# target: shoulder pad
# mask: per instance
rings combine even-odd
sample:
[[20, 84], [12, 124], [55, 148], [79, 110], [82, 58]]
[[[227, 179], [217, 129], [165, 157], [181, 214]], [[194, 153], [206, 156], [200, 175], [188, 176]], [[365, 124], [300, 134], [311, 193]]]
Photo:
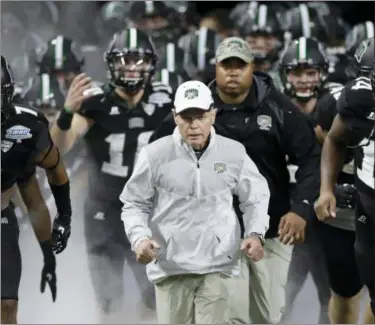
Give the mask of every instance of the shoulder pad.
[[49, 124], [47, 120], [43, 114], [31, 108], [24, 107], [19, 105], [15, 105], [14, 108], [16, 118], [17, 117], [24, 118], [25, 120], [26, 121], [33, 120], [37, 122], [41, 122], [47, 126], [47, 128]]
[[87, 89], [83, 92], [83, 95], [86, 96], [95, 96], [102, 95], [104, 94], [104, 90], [99, 86], [94, 86], [94, 87]]
[[367, 119], [373, 116], [375, 102], [371, 85], [369, 78], [361, 77], [348, 83], [344, 88], [341, 95], [337, 105], [337, 108], [340, 114], [345, 117], [353, 117], [361, 119]]
[[152, 86], [153, 92], [164, 91], [169, 93], [170, 94], [174, 93], [173, 92], [171, 87], [170, 86], [163, 83], [159, 81], [153, 81], [151, 85]]
[[343, 88], [344, 86], [343, 84], [336, 82], [328, 82], [324, 85], [324, 89], [326, 89], [330, 90], [335, 89], [339, 87]]

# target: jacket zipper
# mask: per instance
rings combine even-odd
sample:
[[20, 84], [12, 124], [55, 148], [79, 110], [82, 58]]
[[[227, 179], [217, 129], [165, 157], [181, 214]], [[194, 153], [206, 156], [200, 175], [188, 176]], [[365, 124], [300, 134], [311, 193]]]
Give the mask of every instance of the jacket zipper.
[[199, 199], [200, 195], [201, 188], [200, 184], [201, 180], [199, 179], [201, 178], [200, 175], [200, 165], [198, 160], [197, 162], [197, 172], [196, 189], [197, 196]]

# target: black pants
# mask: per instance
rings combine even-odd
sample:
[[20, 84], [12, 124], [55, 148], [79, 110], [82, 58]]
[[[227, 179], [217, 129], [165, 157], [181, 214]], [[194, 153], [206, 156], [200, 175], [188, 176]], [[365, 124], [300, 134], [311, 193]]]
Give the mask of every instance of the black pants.
[[[140, 268], [136, 260], [126, 236], [123, 223], [121, 219], [121, 203], [116, 204], [105, 202], [100, 202], [91, 200], [85, 204], [85, 212], [84, 228], [88, 257], [89, 267], [92, 281], [97, 300], [100, 304], [103, 312], [107, 314], [123, 310], [124, 282], [123, 278], [125, 261], [132, 270], [136, 279], [140, 292], [147, 291], [144, 287], [149, 285], [145, 268]], [[142, 300], [150, 307], [154, 299], [149, 297], [150, 293], [147, 293], [148, 297], [142, 294]]]
[[18, 300], [18, 293], [22, 269], [20, 248], [19, 247], [19, 229], [16, 216], [12, 208], [9, 206], [1, 211], [1, 299]]
[[284, 318], [286, 322], [292, 312], [295, 299], [302, 288], [310, 271], [314, 283], [317, 289], [320, 306], [319, 324], [325, 324], [329, 321], [327, 312], [330, 294], [328, 278], [326, 265], [322, 257], [322, 249], [316, 233], [316, 228], [317, 224], [315, 220], [307, 224], [305, 241], [304, 243], [295, 245], [293, 249], [292, 258], [289, 269], [286, 290], [286, 310]]
[[338, 295], [345, 298], [350, 298], [358, 294], [364, 286], [357, 266], [354, 246], [355, 240], [355, 232], [334, 227], [324, 223], [320, 223], [317, 230], [322, 246], [329, 277], [330, 286], [333, 292]]
[[358, 200], [356, 211], [356, 229], [355, 252], [359, 272], [363, 282], [368, 288], [371, 300], [372, 313], [375, 315], [375, 246], [374, 242], [375, 240], [375, 201], [370, 199], [367, 205], [365, 201]]

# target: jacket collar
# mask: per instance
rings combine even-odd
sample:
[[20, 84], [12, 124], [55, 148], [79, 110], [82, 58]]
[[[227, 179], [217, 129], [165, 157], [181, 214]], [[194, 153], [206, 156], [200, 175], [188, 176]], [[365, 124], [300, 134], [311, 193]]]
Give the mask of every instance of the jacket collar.
[[[173, 134], [173, 139], [176, 145], [192, 153], [194, 153], [194, 149], [184, 140], [179, 131], [178, 127], [175, 127]], [[206, 149], [206, 151], [211, 149], [213, 147], [216, 140], [216, 132], [213, 126], [211, 127], [210, 136], [210, 141], [208, 146]]]

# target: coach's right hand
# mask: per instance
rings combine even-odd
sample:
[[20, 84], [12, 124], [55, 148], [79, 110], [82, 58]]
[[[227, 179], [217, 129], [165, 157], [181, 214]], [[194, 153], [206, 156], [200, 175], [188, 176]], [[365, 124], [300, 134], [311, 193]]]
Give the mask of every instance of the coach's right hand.
[[72, 113], [79, 111], [82, 103], [86, 98], [92, 96], [88, 93], [84, 91], [91, 88], [92, 88], [92, 83], [91, 78], [86, 75], [85, 73], [81, 73], [74, 78], [69, 88], [67, 96], [65, 100], [65, 104], [64, 105], [65, 109]]
[[315, 211], [317, 216], [320, 221], [324, 221], [328, 218], [335, 218], [336, 216], [336, 200], [335, 196], [333, 192], [328, 191], [326, 192], [322, 192], [317, 200], [314, 205]]
[[137, 263], [138, 262], [143, 264], [147, 264], [149, 263], [157, 257], [157, 251], [160, 247], [160, 246], [156, 241], [149, 239], [143, 239], [137, 246], [136, 251], [135, 249]]

